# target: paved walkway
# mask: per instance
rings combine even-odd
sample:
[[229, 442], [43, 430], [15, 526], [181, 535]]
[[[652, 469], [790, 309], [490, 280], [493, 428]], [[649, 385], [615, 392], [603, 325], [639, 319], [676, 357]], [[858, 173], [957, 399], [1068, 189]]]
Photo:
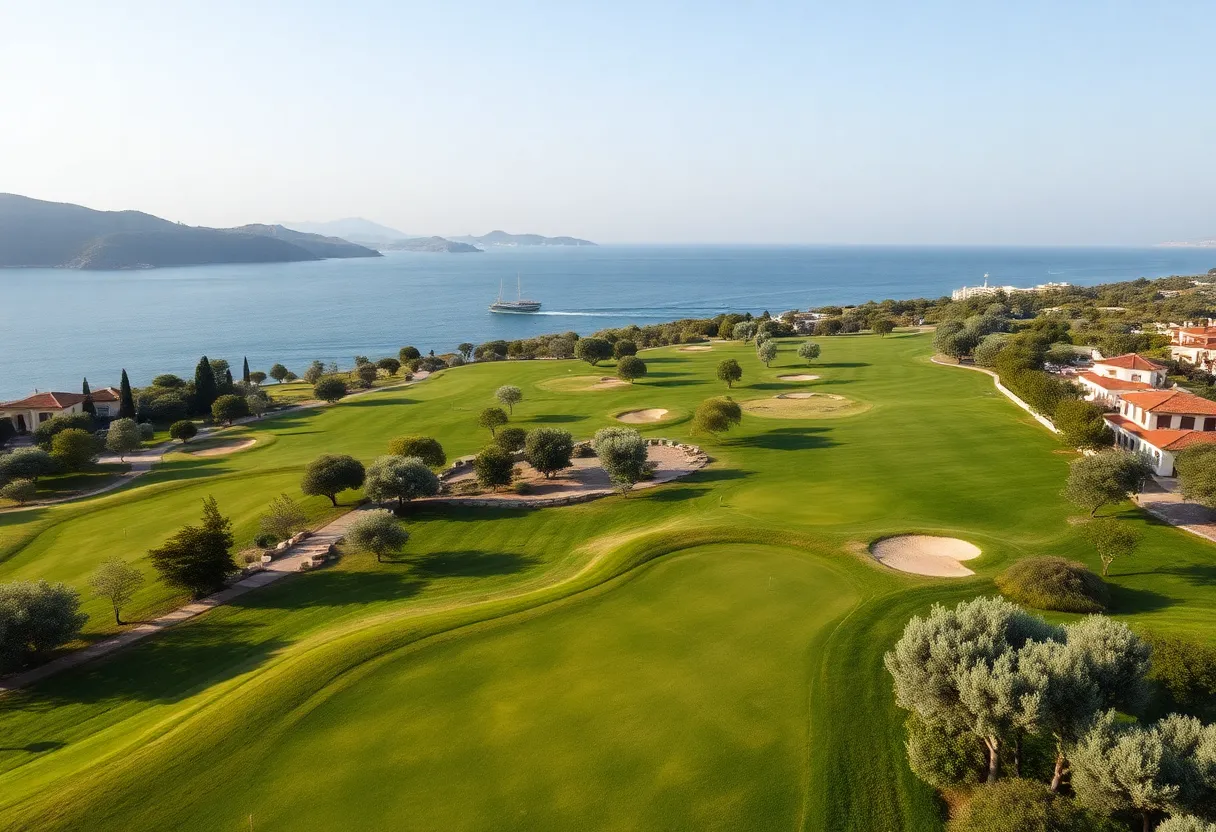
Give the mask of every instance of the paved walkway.
[[1178, 492], [1178, 484], [1176, 478], [1152, 477], [1143, 492], [1135, 497], [1135, 501], [1144, 509], [1165, 522], [1216, 543], [1216, 512], [1202, 505], [1185, 501]]
[[217, 593], [179, 608], [148, 622], [144, 622], [111, 637], [61, 657], [31, 670], [0, 678], [0, 694], [28, 686], [67, 669], [79, 666], [112, 653], [181, 622], [195, 617], [213, 608], [230, 602], [236, 598], [301, 570], [301, 566], [315, 556], [326, 554], [332, 545], [340, 539], [350, 524], [359, 516], [361, 509], [356, 509], [345, 514], [331, 522], [260, 570]]

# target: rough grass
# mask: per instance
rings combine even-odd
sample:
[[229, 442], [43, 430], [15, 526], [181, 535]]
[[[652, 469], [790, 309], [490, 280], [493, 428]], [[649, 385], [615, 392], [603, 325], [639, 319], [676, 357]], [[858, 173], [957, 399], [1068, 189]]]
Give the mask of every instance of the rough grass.
[[1082, 563], [1051, 556], [1044, 556], [1023, 559], [1012, 564], [995, 578], [996, 585], [1004, 595], [1014, 602], [1037, 609], [1079, 613], [1092, 613], [1104, 611], [1109, 602], [1110, 591], [1100, 576], [1092, 572]]
[[[693, 436], [687, 419], [641, 427], [647, 433], [703, 444], [715, 462], [692, 477], [632, 496], [540, 511], [414, 507], [407, 553], [391, 564], [351, 555], [335, 567], [283, 581], [94, 665], [59, 676], [0, 704], [0, 817], [14, 829], [194, 829], [273, 828], [784, 828], [854, 832], [941, 829], [942, 806], [906, 767], [902, 724], [881, 659], [912, 614], [994, 589], [991, 576], [1023, 557], [1045, 553], [1096, 563], [1059, 493], [1067, 469], [1054, 438], [994, 391], [988, 377], [929, 364], [926, 336], [824, 338], [817, 386], [875, 406], [855, 418], [825, 421], [752, 419], [720, 439]], [[42, 576], [83, 587], [96, 563], [118, 554], [147, 570], [143, 553], [198, 515], [202, 496], [214, 493], [242, 543], [252, 538], [267, 501], [285, 490], [319, 523], [334, 513], [327, 502], [298, 494], [301, 468], [319, 452], [345, 452], [370, 461], [402, 432], [438, 437], [450, 458], [474, 452], [490, 439], [475, 417], [505, 382], [526, 390], [512, 424], [559, 426], [584, 439], [624, 410], [655, 406], [685, 412], [727, 389], [713, 377], [719, 359], [737, 356], [746, 370], [737, 398], [764, 397], [799, 388], [776, 379], [801, 365], [788, 341], [770, 370], [756, 362], [749, 346], [721, 344], [711, 353], [647, 350], [648, 378], [588, 397], [544, 389], [540, 382], [583, 371], [573, 362], [508, 362], [455, 368], [417, 385], [250, 425], [259, 445], [230, 457], [192, 458], [177, 454], [131, 487], [82, 503], [0, 517], [0, 580]], [[1211, 545], [1127, 509], [1127, 521], [1145, 529], [1141, 550], [1112, 574], [1110, 611], [1138, 625], [1216, 640]], [[892, 573], [863, 554], [874, 538], [904, 532], [964, 537], [985, 549], [978, 576], [949, 582]], [[132, 619], [162, 611], [180, 599], [152, 580], [135, 599]], [[105, 605], [88, 601], [90, 638], [109, 630]]]

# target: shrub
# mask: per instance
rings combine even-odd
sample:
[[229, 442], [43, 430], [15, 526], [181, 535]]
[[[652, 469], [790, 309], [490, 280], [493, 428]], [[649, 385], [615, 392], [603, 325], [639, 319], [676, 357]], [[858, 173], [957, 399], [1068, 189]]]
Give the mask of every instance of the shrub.
[[740, 406], [730, 398], [715, 398], [706, 400], [699, 405], [694, 413], [693, 424], [695, 429], [700, 432], [714, 434], [727, 431], [734, 426], [740, 424], [742, 413]]
[[0, 497], [15, 502], [19, 505], [23, 505], [32, 501], [36, 494], [36, 485], [31, 479], [15, 479], [0, 486]]
[[964, 732], [952, 733], [939, 726], [926, 723], [913, 711], [906, 721], [908, 762], [914, 774], [936, 788], [944, 790], [963, 786], [970, 787], [982, 782], [986, 774], [987, 761], [981, 741], [972, 734]]
[[409, 435], [392, 439], [388, 446], [388, 453], [395, 456], [419, 458], [427, 465], [433, 468], [439, 468], [445, 465], [447, 460], [444, 450], [438, 441], [430, 437], [415, 435]]
[[1013, 778], [975, 789], [965, 810], [947, 825], [948, 832], [1113, 832], [1118, 829], [1127, 829], [1081, 807], [1071, 798], [1053, 793], [1043, 784], [1028, 780]]
[[184, 444], [198, 434], [198, 427], [192, 421], [186, 420], [181, 420], [173, 423], [170, 427], [169, 434], [171, 438], [178, 440]]
[[1145, 637], [1152, 647], [1152, 667], [1149, 677], [1163, 687], [1177, 704], [1192, 709], [1197, 708], [1216, 709], [1216, 648], [1207, 643], [1184, 635], [1148, 632]]
[[580, 338], [575, 347], [575, 356], [593, 366], [612, 357], [614, 352], [612, 344], [605, 340], [598, 338]]
[[594, 450], [611, 481], [622, 494], [627, 494], [635, 484], [643, 479], [646, 472], [647, 456], [647, 447], [639, 432], [632, 429], [611, 427], [600, 429], [594, 436]]
[[401, 369], [401, 362], [397, 359], [390, 357], [386, 357], [376, 361], [376, 366], [380, 369], [384, 370], [388, 375], [393, 376]]
[[233, 394], [227, 394], [218, 397], [213, 403], [211, 409], [212, 418], [217, 422], [222, 422], [231, 425], [234, 420], [250, 415], [248, 404], [244, 396]]
[[86, 413], [80, 413], [56, 416], [38, 425], [33, 432], [33, 438], [36, 445], [45, 450], [50, 451], [54, 437], [60, 432], [70, 429], [77, 429], [88, 432], [92, 432], [94, 425], [93, 415]]
[[133, 419], [127, 418], [122, 418], [112, 421], [107, 431], [105, 443], [106, 449], [120, 457], [120, 461], [125, 461], [125, 455], [140, 448], [141, 444], [141, 437], [139, 427]]
[[278, 497], [273, 499], [269, 504], [266, 512], [260, 519], [259, 523], [262, 533], [258, 538], [272, 537], [275, 542], [289, 538], [296, 532], [302, 530], [307, 525], [307, 516], [304, 512], [289, 495], [283, 493]]
[[570, 466], [573, 450], [573, 441], [571, 433], [552, 428], [537, 428], [528, 432], [524, 450], [528, 462], [548, 479], [558, 471]]
[[1216, 445], [1208, 444], [1200, 444], [1182, 450], [1176, 457], [1176, 465], [1181, 495], [1187, 500], [1200, 503], [1211, 508], [1216, 507]]
[[1104, 581], [1083, 564], [1052, 556], [1041, 556], [1022, 559], [1009, 567], [996, 577], [995, 582], [1002, 593], [1011, 600], [1038, 609], [1082, 613], [1092, 613], [1104, 610], [1109, 601], [1109, 591]]
[[1112, 445], [1113, 434], [1105, 422], [1102, 408], [1090, 402], [1070, 398], [1059, 402], [1052, 416], [1052, 420], [1066, 443], [1073, 447], [1085, 449], [1097, 449]]
[[367, 363], [362, 363], [357, 366], [355, 370], [355, 375], [359, 378], [362, 388], [368, 388], [372, 387], [379, 374], [379, 369], [375, 364]]
[[314, 395], [319, 399], [332, 404], [336, 402], [346, 395], [348, 391], [347, 385], [341, 378], [331, 377], [319, 379], [314, 386]]
[[155, 428], [153, 424], [149, 422], [140, 422], [137, 427], [141, 441], [151, 441], [155, 436]]
[[508, 452], [515, 452], [523, 449], [526, 441], [527, 431], [522, 428], [514, 427], [504, 427], [498, 431], [494, 439], [495, 443]]
[[53, 457], [47, 451], [40, 448], [20, 448], [0, 456], [0, 479], [28, 479], [36, 483], [39, 477], [49, 475], [56, 471], [56, 463]]
[[412, 346], [407, 346], [399, 349], [399, 360], [401, 364], [406, 364], [411, 361], [419, 359], [421, 356], [420, 351], [416, 348]]
[[635, 342], [625, 339], [620, 339], [614, 344], [613, 351], [614, 356], [618, 361], [623, 358], [636, 355], [638, 348]]
[[619, 379], [633, 383], [637, 378], [644, 377], [647, 373], [648, 369], [644, 361], [634, 356], [628, 355], [619, 359], [617, 366], [617, 375]]
[[81, 471], [95, 461], [99, 452], [99, 444], [97, 438], [90, 432], [77, 428], [69, 428], [56, 434], [52, 441], [51, 456], [60, 469], [71, 472]]
[[513, 476], [514, 461], [510, 453], [497, 445], [489, 445], [476, 455], [473, 464], [474, 470], [478, 484], [484, 488], [496, 489], [510, 484]]
[[524, 496], [532, 494], [534, 490], [531, 484], [526, 481], [517, 481], [512, 487], [513, 492], [519, 495]]

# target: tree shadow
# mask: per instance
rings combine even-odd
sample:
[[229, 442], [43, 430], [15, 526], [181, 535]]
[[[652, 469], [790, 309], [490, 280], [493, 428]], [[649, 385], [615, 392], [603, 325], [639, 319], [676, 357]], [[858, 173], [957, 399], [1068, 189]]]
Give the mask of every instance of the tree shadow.
[[569, 414], [545, 414], [531, 417], [527, 421], [544, 424], [556, 424], [577, 422], [585, 420], [588, 417]]
[[47, 751], [57, 750], [66, 746], [66, 742], [58, 740], [47, 740], [31, 742], [23, 746], [0, 746], [0, 752], [16, 752], [43, 753]]
[[370, 396], [361, 396], [352, 400], [341, 402], [344, 406], [351, 407], [373, 407], [400, 406], [417, 404], [419, 400], [407, 399], [402, 399], [386, 400], [374, 397]]
[[646, 375], [647, 379], [655, 378], [659, 378], [682, 377], [691, 375], [691, 373], [683, 372], [652, 372], [648, 371]]
[[382, 563], [384, 569], [373, 571], [353, 571], [330, 569], [320, 570], [307, 575], [307, 592], [293, 591], [296, 587], [283, 586], [281, 591], [256, 591], [237, 597], [230, 602], [231, 606], [252, 609], [294, 609], [343, 606], [351, 604], [403, 600], [418, 595], [427, 584], [425, 578], [391, 568], [396, 564], [410, 563], [407, 557], [388, 559]]
[[871, 366], [869, 362], [834, 362], [832, 363], [819, 363], [813, 366], [821, 368], [855, 368]]
[[684, 479], [688, 482], [693, 483], [725, 481], [743, 479], [751, 476], [754, 472], [733, 468], [725, 468], [721, 469], [702, 469]]
[[1156, 591], [1128, 587], [1108, 582], [1110, 597], [1110, 607], [1111, 612], [1128, 613], [1137, 613], [1157, 611], [1168, 608], [1177, 604], [1176, 600]]
[[734, 446], [772, 450], [806, 450], [833, 447], [840, 444], [828, 437], [829, 428], [821, 427], [792, 427], [771, 430], [764, 433], [732, 439], [730, 443]]
[[1191, 585], [1198, 586], [1209, 586], [1216, 585], [1216, 564], [1190, 564], [1185, 566], [1166, 567], [1136, 572], [1121, 572], [1119, 577], [1147, 575], [1168, 575], [1182, 578]]
[[643, 496], [649, 500], [666, 503], [683, 501], [696, 498], [710, 493], [711, 489], [707, 487], [701, 488], [686, 485], [674, 487], [661, 487], [640, 492], [637, 496]]
[[649, 380], [645, 386], [652, 387], [679, 387], [688, 386], [706, 383], [706, 379], [672, 379], [650, 382]]
[[462, 550], [436, 553], [401, 559], [412, 566], [412, 572], [422, 577], [432, 579], [452, 577], [482, 577], [515, 574], [535, 564], [538, 560], [533, 557], [500, 552], [489, 552], [478, 550]]

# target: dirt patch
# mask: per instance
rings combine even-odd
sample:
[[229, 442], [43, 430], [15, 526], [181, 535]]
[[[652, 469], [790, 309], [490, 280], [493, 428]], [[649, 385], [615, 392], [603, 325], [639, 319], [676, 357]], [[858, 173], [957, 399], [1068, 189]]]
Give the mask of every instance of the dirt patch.
[[876, 560], [886, 566], [903, 572], [936, 577], [966, 577], [976, 573], [962, 565], [961, 561], [973, 559], [981, 554], [981, 550], [975, 545], [961, 539], [924, 535], [901, 535], [882, 539], [871, 545], [870, 552]]
[[542, 389], [558, 392], [578, 392], [604, 390], [628, 387], [630, 383], [611, 376], [574, 376], [570, 377], [549, 379], [538, 383]]
[[242, 450], [252, 446], [257, 443], [255, 439], [245, 439], [243, 440], [230, 440], [218, 443], [209, 447], [204, 448], [197, 450], [187, 450], [186, 452], [194, 456], [203, 457], [219, 456]]
[[740, 403], [743, 410], [754, 415], [771, 418], [804, 419], [839, 418], [859, 414], [869, 409], [870, 405], [852, 400], [838, 395], [807, 392], [791, 392], [768, 398], [750, 400]]
[[788, 375], [779, 375], [777, 380], [789, 382], [804, 382], [817, 380], [821, 376], [813, 374], [792, 374]]
[[619, 421], [630, 424], [647, 423], [657, 422], [663, 419], [669, 412], [667, 409], [657, 408], [634, 410], [618, 414], [615, 418]]
[[[589, 493], [608, 494], [614, 491], [614, 486], [596, 457], [572, 459], [572, 466], [560, 472], [552, 479], [546, 479], [526, 462], [518, 462], [519, 480], [528, 484], [530, 493], [521, 495], [510, 489], [480, 494], [471, 499], [530, 502], [550, 499], [556, 497], [572, 497]], [[644, 490], [680, 478], [700, 469], [705, 463], [705, 458], [678, 446], [656, 445], [647, 448], [648, 461], [655, 465], [653, 478], [635, 484], [634, 490]], [[470, 470], [449, 479], [448, 483], [453, 486], [476, 479], [470, 465]], [[426, 498], [441, 501], [448, 498]]]
[[685, 346], [678, 348], [679, 351], [694, 352], [699, 352], [712, 350], [712, 346], [700, 345], [692, 345], [690, 346]]

